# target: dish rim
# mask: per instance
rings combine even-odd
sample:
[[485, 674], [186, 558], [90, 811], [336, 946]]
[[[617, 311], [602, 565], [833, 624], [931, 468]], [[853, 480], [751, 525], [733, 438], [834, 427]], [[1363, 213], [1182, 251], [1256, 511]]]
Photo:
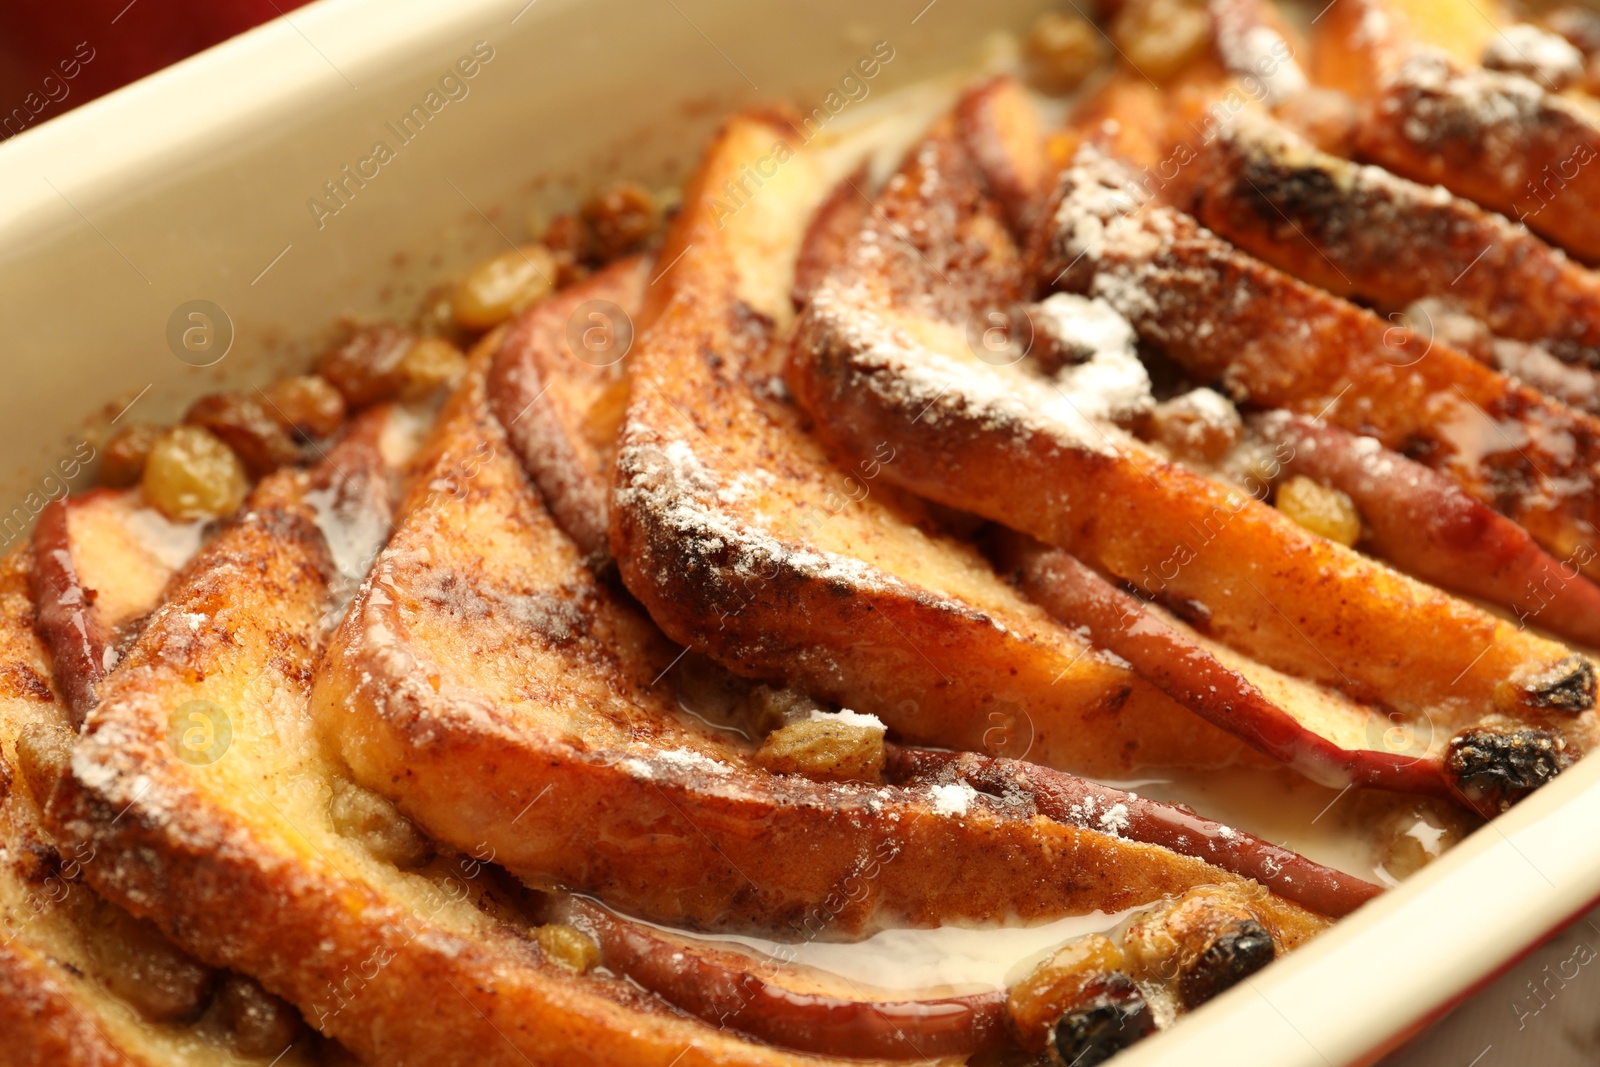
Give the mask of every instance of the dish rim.
[[[1437, 862], [1285, 959], [1198, 1010], [1176, 1027], [1119, 1055], [1120, 1067], [1247, 1062], [1293, 1067], [1368, 1063], [1403, 1043], [1514, 965], [1517, 959], [1600, 900], [1600, 850], [1587, 843], [1585, 829], [1600, 822], [1600, 759], [1580, 764], [1475, 834]], [[46, 174], [73, 193], [72, 207], [89, 219], [97, 206], [128, 200], [127, 183], [216, 148], [216, 139], [269, 119], [324, 91], [331, 64], [306, 53], [313, 38], [339, 53], [342, 67], [375, 77], [396, 72], [443, 35], [462, 37], [489, 19], [515, 12], [536, 24], [579, 0], [458, 0], [448, 8], [423, 0], [317, 0], [0, 142], [0, 246], [19, 259], [46, 258], [50, 241], [39, 238], [40, 216], [59, 210], [56, 191], [36, 177]], [[1452, 935], [1463, 926], [1476, 932], [1469, 941]], [[271, 73], [270, 83], [251, 73]]]

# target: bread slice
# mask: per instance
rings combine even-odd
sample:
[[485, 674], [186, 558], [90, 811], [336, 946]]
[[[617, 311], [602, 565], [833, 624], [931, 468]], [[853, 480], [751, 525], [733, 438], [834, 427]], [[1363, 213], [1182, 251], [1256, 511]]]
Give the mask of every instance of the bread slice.
[[1361, 308], [1297, 281], [1230, 245], [1172, 206], [1141, 202], [1129, 168], [1086, 147], [1063, 180], [1050, 256], [1041, 276], [1106, 299], [1133, 322], [1142, 339], [1161, 348], [1198, 381], [1219, 382], [1243, 403], [1288, 409], [1370, 437], [1447, 475], [1472, 495], [1516, 521], [1556, 557], [1600, 577], [1600, 555], [1591, 543], [1600, 508], [1593, 472], [1600, 461], [1600, 421], [1550, 400], [1435, 339], [1431, 343]]
[[659, 257], [661, 275], [648, 288], [636, 350], [630, 358], [631, 399], [618, 450], [611, 539], [623, 580], [667, 634], [746, 676], [778, 679], [879, 718], [905, 740], [1016, 756], [1083, 773], [1116, 776], [1152, 766], [1212, 766], [1255, 757], [1240, 743], [1194, 716], [1018, 596], [975, 550], [945, 535], [927, 510], [891, 486], [882, 469], [903, 460], [888, 441], [861, 460], [833, 463], [808, 432], [809, 422], [788, 400], [777, 372], [792, 312], [788, 297], [806, 220], [837, 181], [782, 117], [751, 113], [727, 123], [692, 183]]
[[592, 564], [603, 570], [609, 557], [608, 508], [616, 435], [627, 402], [626, 358], [635, 341], [635, 320], [653, 261], [647, 258], [631, 257], [608, 266], [591, 278], [550, 297], [518, 320], [496, 344], [486, 393], [513, 449], [535, 481], [551, 513]]
[[[1415, 301], [1434, 296], [1477, 318], [1496, 336], [1540, 344], [1562, 360], [1591, 369], [1600, 367], [1600, 275], [1580, 265], [1508, 219], [1431, 187], [1318, 151], [1295, 134], [1264, 117], [1243, 112], [1205, 147], [1194, 213], [1200, 223], [1279, 269], [1340, 296], [1359, 298], [1384, 313], [1400, 312]], [[1592, 382], [1584, 403], [1599, 404]]]
[[[300, 1006], [312, 1024], [373, 1062], [447, 1064], [655, 1063], [793, 1062], [790, 1058], [685, 1019], [616, 980], [574, 974], [547, 959], [526, 936], [512, 895], [497, 894], [487, 856], [443, 855], [405, 872], [335, 826], [329, 805], [346, 772], [316, 742], [308, 708], [312, 669], [325, 640], [337, 571], [324, 531], [337, 522], [381, 531], [366, 509], [394, 463], [370, 425], [355, 430], [314, 473], [279, 471], [260, 484], [240, 517], [202, 550], [128, 654], [102, 685], [102, 695], [52, 803], [52, 821], [66, 848], [92, 847], [100, 858], [84, 874], [100, 890], [156, 923], [203, 959], [254, 975], [269, 989]], [[173, 727], [175, 709], [201, 713], [213, 728], [203, 748]]]
[[[1023, 257], [1002, 228], [1004, 215], [951, 121], [933, 129], [880, 199], [877, 215], [805, 308], [792, 346], [791, 385], [825, 437], [857, 456], [886, 440], [903, 459], [885, 468], [887, 478], [934, 499], [1025, 531], [1170, 604], [1183, 605], [1210, 638], [1289, 676], [1287, 711], [1313, 733], [1347, 750], [1378, 749], [1388, 708], [1425, 722], [1436, 767], [1451, 734], [1482, 722], [1506, 686], [1530, 688], [1568, 661], [1582, 666], [1571, 651], [1310, 532], [1245, 490], [1173, 463], [1112, 423], [1101, 393], [1051, 383], [1017, 347], [993, 353], [972, 342], [972, 323], [985, 315], [1002, 315], [1025, 289]], [[1150, 676], [1186, 659], [1168, 645], [1147, 662], [1130, 656], [1117, 637], [1114, 612], [1109, 617], [1065, 615]], [[1416, 752], [1395, 760], [1379, 751], [1365, 762], [1391, 787], [1444, 789], [1443, 777], [1421, 774]], [[1092, 337], [1090, 319], [1053, 326], [1049, 305], [1038, 305], [1026, 341], [1045, 350], [1055, 332]], [[1592, 724], [1572, 725], [1562, 717], [1575, 748], [1589, 743]], [[1344, 692], [1348, 701], [1294, 684], [1297, 677]], [[919, 235], [915, 250], [893, 239], [899, 230]], [[1298, 763], [1325, 776], [1331, 768], [1321, 759]], [[1204, 685], [1168, 689], [1193, 701]], [[1594, 704], [1592, 669], [1586, 705]]]
[[1346, 91], [1363, 102], [1353, 141], [1357, 156], [1411, 180], [1442, 187], [1523, 224], [1586, 263], [1600, 262], [1600, 174], [1590, 165], [1600, 153], [1600, 125], [1592, 111], [1525, 76], [1481, 68], [1482, 47], [1495, 33], [1492, 21], [1470, 0], [1347, 0], [1314, 28], [1319, 80]]
[[[84, 878], [90, 867], [110, 861], [87, 842], [60, 842], [41, 820], [58, 760], [70, 747], [70, 711], [51, 686], [51, 662], [34, 630], [35, 603], [29, 589], [33, 552], [23, 547], [0, 559], [0, 925], [0, 1023], [7, 1036], [6, 1062], [21, 1067], [213, 1067], [236, 1064], [306, 1067], [338, 1061], [339, 1051], [297, 1024], [291, 1008], [267, 1004], [263, 1010], [280, 1014], [266, 1027], [239, 1034], [226, 1005], [212, 998], [219, 982], [238, 988], [239, 978], [216, 975], [169, 943], [154, 928], [98, 896]], [[118, 602], [141, 613], [160, 592], [165, 567], [131, 561], [124, 551], [156, 517], [135, 520], [135, 505], [116, 494], [96, 494], [80, 502], [90, 514], [76, 526], [81, 557], [119, 558], [128, 565], [118, 577], [87, 565], [106, 610]]]

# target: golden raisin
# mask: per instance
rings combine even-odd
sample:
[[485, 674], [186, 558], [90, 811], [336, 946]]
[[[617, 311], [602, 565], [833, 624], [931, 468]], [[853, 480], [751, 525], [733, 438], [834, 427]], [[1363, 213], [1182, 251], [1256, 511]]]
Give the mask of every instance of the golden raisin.
[[169, 518], [179, 520], [214, 517], [231, 513], [242, 504], [249, 490], [249, 480], [243, 464], [231, 449], [214, 434], [198, 426], [182, 425], [168, 430], [152, 446], [143, 471], [141, 485], [146, 500]]
[[130, 424], [115, 432], [104, 446], [99, 474], [101, 484], [116, 488], [126, 488], [138, 483], [151, 447], [163, 431], [161, 428], [145, 424]]
[[1029, 73], [1033, 83], [1046, 92], [1064, 94], [1075, 90], [1098, 68], [1104, 55], [1101, 33], [1085, 18], [1078, 15], [1052, 11], [1040, 15], [1034, 23], [1026, 40], [1024, 48]]
[[1384, 824], [1379, 827], [1381, 864], [1382, 871], [1397, 880], [1404, 880], [1438, 858], [1460, 841], [1464, 833], [1459, 817], [1441, 812], [1427, 805], [1419, 805], [1413, 809], [1397, 812]]
[[443, 388], [452, 388], [466, 371], [467, 361], [463, 353], [447, 340], [440, 337], [422, 337], [415, 342], [402, 360], [399, 370], [403, 383], [399, 392], [403, 399], [421, 399]]
[[1135, 975], [1151, 981], [1167, 983], [1184, 1007], [1196, 1007], [1270, 962], [1277, 953], [1276, 939], [1250, 905], [1263, 891], [1258, 887], [1200, 886], [1135, 917], [1124, 934], [1123, 949]]
[[433, 856], [432, 844], [417, 829], [387, 798], [346, 780], [337, 779], [334, 785], [329, 811], [334, 828], [341, 834], [356, 840], [375, 856], [402, 868], [418, 867]]
[[1069, 1009], [1077, 1004], [1089, 983], [1123, 967], [1123, 954], [1111, 940], [1101, 935], [1090, 935], [1071, 943], [1059, 950], [1009, 991], [1007, 1011], [1017, 1041], [1028, 1051], [1040, 1053], [1045, 1050], [1051, 1025]]
[[555, 259], [544, 246], [535, 244], [514, 249], [478, 265], [458, 286], [452, 299], [452, 306], [456, 324], [465, 329], [479, 331], [494, 327], [524, 308], [544, 298], [552, 289], [556, 271]]
[[787, 725], [809, 719], [813, 712], [820, 712], [828, 710], [808, 695], [796, 689], [756, 685], [745, 700], [745, 719], [755, 736], [766, 736]]
[[755, 762], [773, 773], [799, 773], [821, 780], [879, 780], [885, 762], [884, 729], [881, 724], [871, 725], [850, 721], [864, 716], [849, 715], [816, 717], [784, 725], [768, 735], [755, 755]]
[[1136, 71], [1158, 83], [1166, 83], [1204, 52], [1211, 40], [1211, 22], [1204, 0], [1126, 0], [1112, 24], [1111, 36], [1119, 50]]
[[280, 1054], [292, 1044], [301, 1034], [301, 1017], [291, 1005], [266, 991], [254, 979], [229, 972], [219, 983], [213, 1003], [216, 1016], [227, 1032], [233, 1051], [242, 1056], [268, 1058]]
[[660, 210], [650, 191], [634, 183], [621, 182], [614, 185], [604, 193], [587, 201], [582, 207], [582, 216], [590, 231], [595, 254], [602, 261], [613, 259], [631, 251], [652, 235], [660, 225]]
[[591, 937], [574, 927], [563, 924], [549, 924], [538, 927], [534, 932], [534, 937], [548, 959], [576, 973], [586, 973], [599, 963], [600, 955], [599, 947]]
[[451, 296], [454, 290], [453, 285], [439, 285], [430, 290], [421, 303], [421, 309], [415, 321], [416, 332], [425, 336], [453, 335], [455, 331], [454, 313], [451, 304]]
[[57, 724], [34, 722], [23, 726], [16, 739], [16, 752], [21, 775], [36, 804], [41, 808], [45, 806], [54, 787], [69, 763], [75, 737], [71, 730]]
[[284, 427], [271, 415], [265, 405], [253, 397], [236, 391], [204, 395], [190, 407], [184, 418], [185, 423], [207, 429], [229, 446], [244, 464], [247, 471], [253, 478], [259, 478], [280, 467], [293, 464], [300, 459], [299, 449]]
[[1176, 457], [1214, 463], [1228, 453], [1243, 435], [1243, 423], [1233, 404], [1220, 394], [1210, 389], [1201, 387], [1158, 404], [1151, 416], [1151, 427], [1154, 438], [1167, 447]]
[[400, 367], [414, 342], [414, 337], [409, 331], [390, 324], [381, 324], [359, 330], [344, 344], [324, 355], [318, 362], [317, 372], [335, 387], [351, 407], [359, 407], [393, 397], [403, 385]]
[[1277, 487], [1276, 505], [1287, 517], [1311, 532], [1348, 547], [1354, 545], [1361, 537], [1361, 520], [1355, 505], [1348, 495], [1337, 489], [1324, 486], [1306, 477], [1295, 475]]
[[327, 379], [317, 375], [297, 375], [278, 380], [264, 389], [268, 410], [283, 427], [306, 438], [326, 438], [335, 433], [343, 423], [347, 413], [345, 398]]

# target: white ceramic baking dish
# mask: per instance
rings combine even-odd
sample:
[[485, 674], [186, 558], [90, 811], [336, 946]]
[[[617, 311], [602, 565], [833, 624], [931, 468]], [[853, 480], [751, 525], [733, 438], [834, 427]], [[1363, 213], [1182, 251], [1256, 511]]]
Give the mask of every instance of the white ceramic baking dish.
[[[339, 315], [378, 316], [413, 308], [428, 286], [525, 233], [529, 206], [564, 207], [580, 189], [619, 171], [647, 181], [669, 182], [691, 163], [716, 119], [744, 100], [818, 98], [879, 40], [892, 42], [895, 57], [870, 90], [878, 93], [973, 63], [990, 33], [1023, 28], [1039, 0], [898, 0], [866, 8], [849, 0], [761, 4], [676, 0], [324, 0], [0, 144], [0, 333], [6, 378], [0, 401], [0, 542], [13, 543], [42, 502], [75, 480], [94, 431], [135, 403], [138, 419], [163, 420], [219, 381], [258, 382], [307, 354]], [[1117, 1060], [1122, 1065], [1243, 1063], [1320, 1066], [1368, 1062], [1403, 1040], [1600, 896], [1600, 761], [1588, 760], [1334, 931]], [[227, 321], [187, 317], [191, 300], [223, 308], [233, 336], [223, 356]], [[405, 143], [392, 129], [419, 104], [429, 110]], [[91, 47], [119, 32], [112, 24], [82, 30]], [[369, 164], [376, 140], [396, 148], [388, 163]], [[337, 202], [323, 183], [343, 186]]]

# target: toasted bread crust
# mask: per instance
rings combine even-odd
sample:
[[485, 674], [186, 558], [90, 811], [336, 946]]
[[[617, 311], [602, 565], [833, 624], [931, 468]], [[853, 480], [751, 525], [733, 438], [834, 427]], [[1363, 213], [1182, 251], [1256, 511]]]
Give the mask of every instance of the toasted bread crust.
[[[608, 558], [608, 496], [617, 420], [621, 416], [627, 388], [623, 361], [632, 345], [634, 326], [650, 261], [636, 257], [611, 265], [593, 277], [542, 302], [506, 330], [496, 350], [489, 375], [488, 396], [512, 447], [536, 482], [553, 515], [591, 563], [598, 565]], [[585, 338], [595, 334], [593, 347], [586, 347]], [[573, 318], [586, 308], [583, 322]]]
[[[0, 1024], [6, 1035], [5, 1063], [28, 1067], [215, 1067], [225, 1064], [265, 1063], [273, 1057], [245, 1056], [234, 1050], [225, 1031], [207, 1020], [166, 1024], [148, 1022], [107, 983], [93, 938], [104, 932], [82, 924], [85, 917], [102, 914], [107, 907], [82, 880], [85, 869], [105, 860], [91, 847], [60, 842], [42, 823], [41, 806], [24, 776], [10, 772], [19, 767], [18, 736], [29, 726], [67, 730], [70, 712], [49, 686], [49, 660], [35, 630], [35, 607], [29, 588], [31, 554], [22, 548], [0, 560], [0, 784], [0, 856], [0, 918], [5, 930], [0, 950]], [[291, 1048], [273, 1049], [281, 1067], [298, 1067], [320, 1061], [305, 1041], [297, 1040]], [[128, 586], [148, 591], [153, 576], [129, 576]], [[107, 588], [108, 602], [122, 591]]]
[[1455, 590], [1511, 609], [1520, 623], [1526, 621], [1590, 647], [1600, 647], [1600, 587], [1540, 548], [1524, 529], [1472, 497], [1440, 473], [1393, 453], [1386, 453], [1376, 442], [1286, 411], [1252, 416], [1251, 425], [1266, 442], [1287, 444], [1294, 456], [1284, 464], [1286, 474], [1303, 474], [1348, 494], [1363, 516], [1366, 532], [1362, 544], [1398, 567], [1441, 588]]
[[[16, 738], [23, 726], [33, 722], [64, 724], [67, 712], [49, 685], [49, 660], [33, 629], [34, 602], [28, 588], [33, 556], [26, 548], [10, 551], [0, 562], [0, 841], [8, 857], [0, 874], [0, 917], [4, 923], [4, 942], [0, 946], [0, 1025], [5, 1031], [9, 1056], [22, 1067], [42, 1067], [59, 1064], [69, 1067], [106, 1067], [127, 1062], [127, 1056], [95, 1022], [109, 998], [99, 992], [90, 979], [75, 975], [34, 941], [51, 921], [50, 902], [42, 886], [30, 886], [22, 875], [19, 852], [38, 839], [37, 807], [14, 771]], [[57, 887], [72, 892], [58, 878]]]
[[1223, 128], [1204, 150], [1195, 215], [1205, 226], [1279, 269], [1336, 294], [1359, 297], [1384, 312], [1397, 312], [1423, 297], [1439, 296], [1477, 317], [1497, 336], [1544, 344], [1561, 359], [1600, 368], [1600, 276], [1574, 262], [1519, 226], [1470, 202], [1371, 167], [1362, 167], [1316, 150], [1268, 119], [1245, 113]]
[[[752, 747], [695, 727], [678, 710], [670, 686], [658, 685], [675, 652], [592, 574], [534, 495], [485, 404], [481, 373], [474, 371], [453, 398], [415, 470], [404, 518], [330, 648], [312, 702], [319, 724], [363, 783], [390, 796], [434, 835], [467, 851], [486, 844], [497, 861], [541, 886], [558, 885], [595, 894], [625, 912], [698, 928], [801, 932], [821, 914], [831, 936], [856, 935], [878, 925], [1000, 920], [1117, 910], [1230, 875], [1184, 858], [1091, 831], [1040, 820], [978, 797], [962, 820], [939, 814], [928, 787], [824, 782], [764, 772], [752, 762]], [[477, 453], [484, 457], [457, 494], [435, 489]]]
[[69, 548], [68, 519], [69, 499], [63, 498], [48, 505], [40, 515], [34, 536], [37, 563], [29, 570], [39, 613], [40, 628], [51, 644], [51, 653], [60, 675], [63, 694], [76, 726], [95, 702], [95, 686], [104, 676], [114, 659], [112, 631], [86, 596]]
[[[1439, 341], [1428, 342], [1364, 310], [1289, 277], [1218, 239], [1189, 216], [1168, 206], [1116, 200], [1129, 175], [1120, 165], [1100, 157], [1080, 156], [1086, 162], [1063, 181], [1063, 196], [1079, 195], [1076, 207], [1063, 202], [1053, 251], [1041, 274], [1066, 286], [1099, 294], [1131, 319], [1143, 338], [1159, 345], [1199, 381], [1219, 381], [1241, 401], [1300, 412], [1370, 437], [1449, 476], [1473, 496], [1513, 519], [1558, 559], [1574, 558], [1587, 574], [1600, 577], [1600, 557], [1590, 544], [1600, 513], [1594, 473], [1600, 466], [1600, 423], [1509, 379]], [[1507, 432], [1521, 439], [1508, 446]]]
[[[329, 601], [332, 564], [306, 495], [315, 481], [303, 473], [281, 472], [261, 483], [241, 517], [204, 550], [113, 676], [52, 805], [52, 822], [65, 841], [92, 845], [103, 858], [85, 873], [105, 893], [152, 919], [202, 958], [250, 973], [366, 1059], [417, 1064], [634, 1063], [781, 1063], [793, 1060], [651, 1007], [619, 983], [579, 978], [543, 960], [537, 948], [488, 910], [482, 863], [465, 860], [420, 874], [402, 874], [336, 834], [326, 813], [328, 782], [340, 771], [316, 749], [305, 706]], [[195, 699], [210, 700], [232, 724], [233, 744], [212, 762], [182, 760], [167, 725], [173, 709]], [[335, 451], [328, 465], [351, 474], [355, 458]]]
[[1359, 156], [1415, 181], [1438, 185], [1517, 220], [1588, 264], [1600, 261], [1600, 176], [1590, 164], [1600, 155], [1600, 126], [1582, 106], [1545, 90], [1527, 78], [1477, 68], [1466, 70], [1443, 54], [1417, 51], [1386, 80], [1356, 131]]
[[770, 388], [768, 346], [788, 317], [789, 280], [767, 274], [769, 260], [793, 261], [803, 219], [830, 185], [802, 152], [785, 163], [774, 183], [730, 217], [712, 192], [748, 158], [764, 156], [787, 135], [781, 127], [745, 118], [728, 126], [690, 189], [660, 259], [674, 264], [658, 284], [632, 367], [632, 399], [619, 450], [611, 539], [624, 581], [669, 636], [706, 652], [740, 674], [781, 678], [881, 719], [907, 740], [1021, 756], [1083, 773], [1120, 774], [1138, 766], [1211, 765], [1236, 761], [1246, 750], [1124, 670], [1093, 652], [1002, 583], [976, 552], [942, 536], [877, 475], [897, 458], [890, 447], [849, 471], [828, 462], [791, 405], [758, 394]]
[[[1482, 720], [1505, 679], [1540, 674], [1572, 654], [1564, 646], [1526, 634], [1478, 609], [1311, 533], [1248, 493], [1172, 462], [1056, 390], [1023, 363], [989, 366], [961, 328], [973, 315], [1024, 289], [1021, 255], [997, 229], [1002, 214], [983, 188], [983, 174], [952, 130], [935, 127], [880, 198], [879, 213], [803, 313], [791, 348], [790, 381], [799, 400], [819, 418], [819, 433], [859, 455], [875, 441], [888, 439], [900, 457], [885, 476], [933, 499], [1024, 530], [1155, 596], [1200, 606], [1206, 634], [1272, 668], [1337, 689], [1366, 705], [1383, 704], [1429, 720], [1442, 737]], [[1382, 731], [1372, 705], [1342, 706], [1307, 692], [1291, 708], [1347, 749], [1367, 747]], [[1442, 778], [1408, 756], [1398, 762], [1382, 754], [1373, 766], [1393, 786], [1442, 790]], [[1070, 625], [1088, 624], [1096, 641], [1112, 640], [1102, 620], [1067, 616]], [[893, 240], [895, 231], [919, 234], [915, 251]], [[1451, 636], [1438, 643], [1414, 641], [1417, 632]], [[1146, 661], [1185, 660], [1171, 649]], [[1349, 760], [1329, 755], [1324, 772]]]

